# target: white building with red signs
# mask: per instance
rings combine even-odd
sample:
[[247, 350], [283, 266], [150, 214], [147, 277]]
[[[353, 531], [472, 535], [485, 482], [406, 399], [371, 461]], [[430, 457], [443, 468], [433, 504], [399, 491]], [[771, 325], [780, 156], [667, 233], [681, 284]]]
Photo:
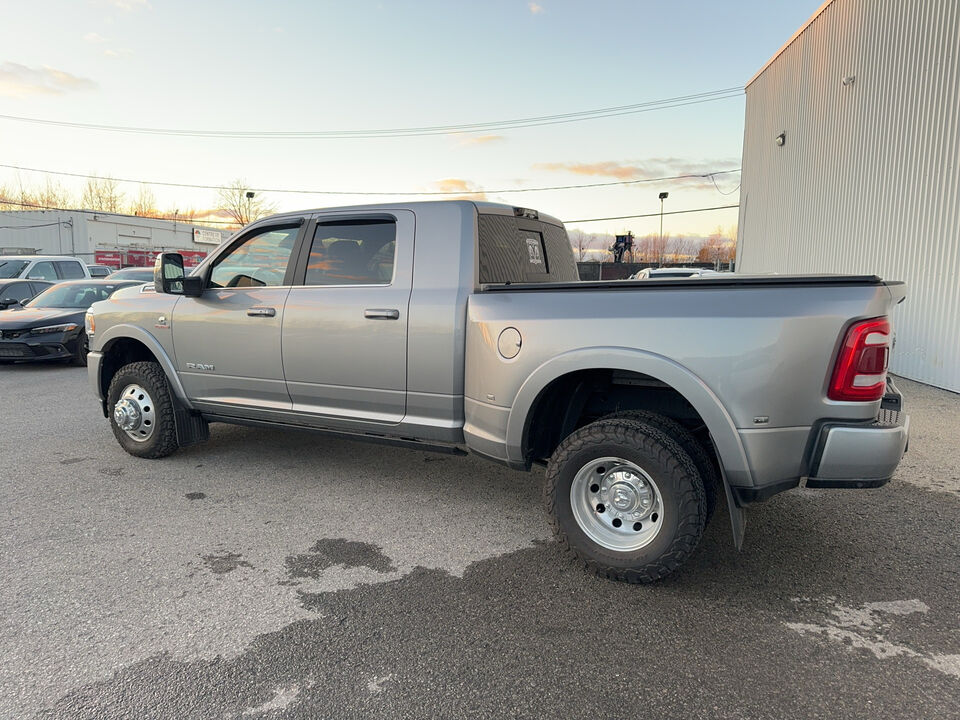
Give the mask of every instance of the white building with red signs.
[[233, 234], [233, 230], [177, 221], [81, 210], [51, 210], [47, 211], [18, 211], [0, 212], [0, 255], [17, 254], [74, 255], [88, 264], [106, 265], [112, 267], [150, 266], [160, 251], [176, 251], [182, 254], [188, 266], [196, 265], [214, 248]]

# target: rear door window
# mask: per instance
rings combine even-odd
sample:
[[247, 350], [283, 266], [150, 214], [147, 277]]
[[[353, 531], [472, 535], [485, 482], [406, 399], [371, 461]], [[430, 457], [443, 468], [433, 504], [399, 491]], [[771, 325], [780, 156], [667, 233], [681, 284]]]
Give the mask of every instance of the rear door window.
[[51, 283], [41, 282], [31, 282], [32, 290], [30, 297], [33, 297], [39, 294], [51, 286]]
[[60, 261], [55, 263], [56, 266], [61, 278], [66, 280], [79, 279], [86, 277], [80, 262]]
[[380, 219], [359, 219], [342, 221], [318, 222], [311, 245], [304, 284], [308, 286], [329, 285], [386, 285], [392, 283], [396, 252], [396, 224], [394, 220]]
[[22, 302], [34, 296], [31, 291], [30, 284], [25, 282], [13, 283], [7, 286], [0, 294], [4, 300], [11, 299]]

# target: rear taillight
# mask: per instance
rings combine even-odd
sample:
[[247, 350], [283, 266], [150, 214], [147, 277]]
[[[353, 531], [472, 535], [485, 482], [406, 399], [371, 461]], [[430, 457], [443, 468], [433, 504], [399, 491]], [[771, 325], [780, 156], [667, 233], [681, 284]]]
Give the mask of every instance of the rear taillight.
[[891, 328], [887, 318], [883, 317], [858, 322], [851, 326], [847, 332], [833, 371], [828, 394], [829, 399], [839, 401], [874, 401], [883, 397], [885, 390], [886, 376], [891, 338]]

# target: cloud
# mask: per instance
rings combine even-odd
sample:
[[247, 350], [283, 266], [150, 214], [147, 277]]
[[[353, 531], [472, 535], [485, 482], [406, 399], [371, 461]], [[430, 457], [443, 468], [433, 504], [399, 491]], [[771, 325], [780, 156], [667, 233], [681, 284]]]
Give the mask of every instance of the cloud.
[[21, 97], [40, 94], [57, 95], [72, 91], [94, 90], [98, 87], [94, 81], [74, 75], [68, 72], [45, 66], [34, 68], [11, 62], [0, 63], [0, 96]]
[[132, 55], [133, 51], [129, 49], [108, 49], [104, 51], [104, 55], [108, 57], [126, 57]]
[[528, 5], [529, 12], [534, 15], [541, 14], [545, 12], [545, 8], [541, 5], [536, 2], [529, 2]]
[[152, 7], [148, 0], [96, 0], [95, 4], [109, 6], [127, 12], [139, 9], [149, 9]]
[[83, 36], [83, 40], [89, 43], [98, 44], [106, 42], [107, 40], [106, 38], [95, 32], [88, 32]]
[[487, 196], [483, 190], [473, 182], [458, 178], [445, 178], [434, 183], [437, 190], [450, 193], [463, 193], [463, 195], [450, 198], [451, 199], [485, 200]]
[[505, 140], [504, 136], [492, 134], [488, 134], [486, 135], [465, 135], [461, 137], [458, 144], [464, 146], [486, 144]]
[[[567, 162], [534, 164], [534, 169], [555, 172], [566, 172], [578, 175], [611, 178], [624, 181], [638, 181], [686, 175], [704, 175], [708, 173], [735, 168], [739, 165], [739, 159], [717, 159], [700, 161], [672, 158], [652, 158], [640, 161], [603, 161], [588, 163]], [[687, 187], [704, 187], [713, 188], [713, 183], [709, 177], [689, 178], [675, 181]]]

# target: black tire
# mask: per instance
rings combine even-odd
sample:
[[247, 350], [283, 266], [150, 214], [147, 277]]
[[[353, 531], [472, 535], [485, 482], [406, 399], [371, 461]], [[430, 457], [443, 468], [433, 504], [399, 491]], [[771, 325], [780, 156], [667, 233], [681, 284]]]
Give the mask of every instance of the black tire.
[[89, 352], [89, 347], [88, 338], [85, 332], [82, 330], [77, 339], [77, 346], [73, 358], [71, 358], [71, 362], [76, 365], [83, 367], [87, 366], [87, 356]]
[[[120, 368], [111, 381], [108, 392], [107, 403], [109, 421], [114, 434], [120, 444], [129, 454], [143, 458], [156, 459], [170, 455], [179, 448], [176, 431], [173, 399], [165, 373], [158, 363], [143, 361], [128, 364]], [[115, 423], [113, 412], [123, 390], [131, 384], [138, 384], [149, 393], [153, 400], [155, 424], [149, 439], [142, 441], [135, 440]]]
[[661, 430], [685, 450], [693, 461], [703, 482], [706, 504], [706, 514], [705, 523], [709, 523], [716, 509], [720, 487], [720, 480], [714, 462], [702, 444], [684, 427], [673, 419], [651, 411], [641, 410], [620, 411], [603, 419], [625, 418], [653, 426]]
[[[696, 548], [705, 526], [706, 506], [702, 480], [691, 458], [681, 446], [660, 429], [652, 425], [622, 418], [600, 420], [577, 430], [565, 439], [551, 456], [546, 475], [545, 501], [555, 534], [566, 550], [596, 573], [606, 578], [634, 583], [648, 583], [662, 579], [680, 567]], [[585, 534], [575, 518], [571, 504], [571, 486], [578, 471], [592, 460], [610, 455], [622, 458], [642, 468], [656, 483], [663, 503], [663, 526], [649, 544], [637, 550], [624, 552], [609, 549], [597, 543]]]

